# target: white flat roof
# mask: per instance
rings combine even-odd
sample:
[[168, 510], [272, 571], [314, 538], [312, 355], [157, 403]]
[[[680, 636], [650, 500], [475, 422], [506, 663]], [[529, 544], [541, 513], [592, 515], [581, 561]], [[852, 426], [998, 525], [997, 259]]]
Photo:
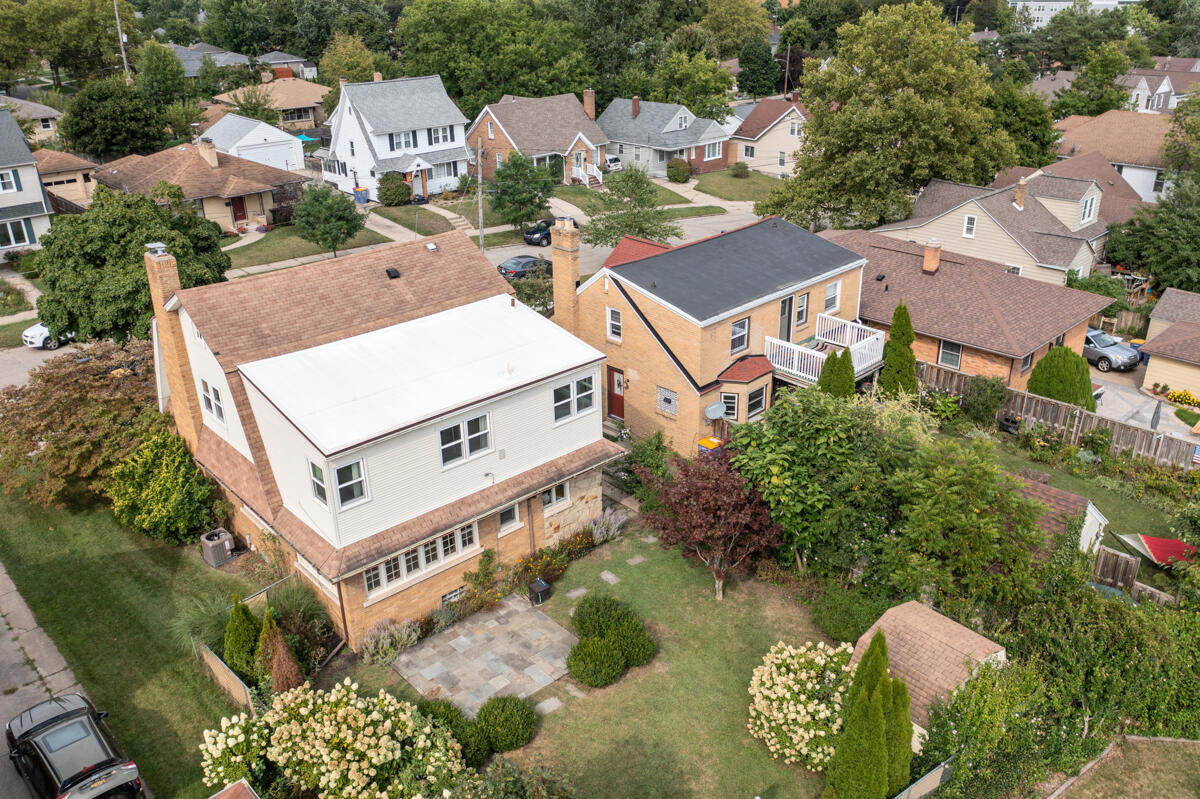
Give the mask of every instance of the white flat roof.
[[600, 359], [603, 354], [531, 309], [504, 294], [339, 341], [241, 365], [239, 369], [252, 384], [321, 451], [330, 455], [485, 399]]

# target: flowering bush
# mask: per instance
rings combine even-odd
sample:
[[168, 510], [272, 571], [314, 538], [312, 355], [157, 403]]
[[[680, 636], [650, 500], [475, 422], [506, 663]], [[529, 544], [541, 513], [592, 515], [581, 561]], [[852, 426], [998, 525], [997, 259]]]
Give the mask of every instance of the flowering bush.
[[1200, 400], [1187, 389], [1181, 390], [1172, 390], [1167, 395], [1168, 401], [1175, 403], [1193, 407], [1200, 406]]
[[363, 658], [369, 662], [381, 665], [389, 665], [396, 658], [400, 651], [413, 645], [418, 641], [419, 625], [415, 621], [407, 620], [402, 624], [390, 618], [382, 620], [372, 627], [364, 636], [362, 647]]
[[313, 689], [308, 684], [275, 696], [269, 709], [260, 718], [248, 719], [244, 714], [222, 720], [220, 730], [206, 730], [201, 748], [205, 784], [218, 787], [245, 777], [262, 793], [274, 786], [312, 792], [322, 799], [414, 799], [439, 795], [454, 784], [465, 767], [458, 746], [448, 732], [419, 713], [415, 707], [382, 691], [375, 697], [359, 697], [356, 686], [348, 678], [328, 692]]
[[765, 742], [773, 758], [781, 758], [787, 763], [802, 763], [813, 771], [821, 771], [834, 753], [833, 739], [842, 727], [842, 702], [852, 671], [849, 661], [853, 648], [848, 642], [835, 647], [809, 642], [798, 648], [781, 642], [773, 646], [753, 675], [749, 689], [752, 700], [748, 727], [752, 736]]

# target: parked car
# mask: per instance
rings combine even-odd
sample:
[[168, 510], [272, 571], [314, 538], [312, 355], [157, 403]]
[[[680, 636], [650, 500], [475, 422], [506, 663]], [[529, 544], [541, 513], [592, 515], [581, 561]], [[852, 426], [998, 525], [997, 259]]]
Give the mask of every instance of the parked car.
[[506, 278], [522, 278], [535, 273], [540, 268], [548, 275], [552, 274], [552, 265], [550, 261], [540, 257], [529, 255], [518, 255], [506, 260], [497, 266], [499, 273]]
[[617, 156], [610, 156], [606, 156], [606, 167], [607, 171], [620, 171], [622, 167], [621, 159]]
[[421, 205], [426, 204], [430, 201], [427, 196], [419, 193], [414, 193], [411, 197], [410, 204], [415, 205]]
[[1140, 353], [1121, 341], [1100, 330], [1089, 327], [1086, 332], [1083, 353], [1084, 357], [1101, 372], [1113, 370], [1123, 371], [1135, 368], [1140, 361]]
[[524, 232], [523, 236], [525, 243], [537, 246], [548, 246], [551, 242], [551, 231], [557, 220], [565, 220], [578, 229], [578, 224], [572, 217], [560, 217], [555, 219], [543, 219]]
[[26, 710], [6, 724], [6, 736], [10, 760], [36, 799], [145, 799], [145, 792], [136, 764], [122, 754], [104, 720], [108, 713], [97, 711], [84, 696], [73, 693], [40, 703]]
[[69, 333], [61, 337], [51, 337], [49, 330], [43, 323], [39, 322], [23, 331], [22, 340], [26, 347], [54, 350], [63, 344], [73, 340], [75, 334]]

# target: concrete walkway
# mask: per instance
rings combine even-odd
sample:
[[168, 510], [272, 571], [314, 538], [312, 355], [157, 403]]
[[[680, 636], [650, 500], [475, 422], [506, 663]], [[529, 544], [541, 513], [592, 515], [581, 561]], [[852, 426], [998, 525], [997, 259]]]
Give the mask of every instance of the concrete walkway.
[[420, 238], [416, 232], [378, 214], [374, 213], [367, 213], [365, 221], [366, 228], [385, 236], [395, 241], [412, 241]]
[[[691, 204], [720, 206], [726, 209], [728, 213], [753, 213], [754, 201], [731, 201], [700, 192], [697, 188], [697, 181], [694, 177], [684, 184], [674, 183], [664, 178], [654, 178], [653, 182], [686, 198]], [[671, 208], [684, 207], [677, 204], [665, 207]]]
[[[1103, 385], [1106, 390], [1097, 405], [1097, 413], [1103, 417], [1126, 423], [1149, 427], [1159, 400], [1122, 380], [1113, 380], [1099, 377], [1093, 372], [1093, 382]], [[1157, 431], [1200, 444], [1200, 437], [1190, 431], [1190, 428], [1175, 415], [1175, 406], [1163, 400]]]
[[227, 246], [220, 248], [224, 251], [227, 251], [248, 245], [261, 239], [266, 235], [265, 231], [261, 232], [256, 229], [252, 230], [248, 230], [248, 232], [239, 236], [239, 240]]
[[41, 291], [32, 283], [12, 269], [4, 266], [0, 271], [0, 278], [19, 290], [30, 304], [34, 306], [34, 309], [0, 317], [0, 326], [22, 321], [36, 320], [37, 316], [36, 308], [37, 300], [41, 295]]

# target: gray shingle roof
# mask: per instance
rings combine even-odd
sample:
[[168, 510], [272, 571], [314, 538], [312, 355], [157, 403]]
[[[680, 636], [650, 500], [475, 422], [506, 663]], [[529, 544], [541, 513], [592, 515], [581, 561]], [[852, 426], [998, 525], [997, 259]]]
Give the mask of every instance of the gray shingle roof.
[[377, 159], [377, 171], [391, 171], [408, 172], [418, 159], [428, 164], [433, 165], [454, 161], [468, 160], [470, 156], [468, 148], [460, 146], [456, 146], [430, 152], [423, 152], [418, 155], [410, 154], [405, 154], [400, 157]]
[[304, 62], [304, 58], [280, 51], [272, 51], [258, 56], [257, 60], [263, 63], [272, 64], [284, 64], [294, 62]]
[[9, 206], [0, 206], [0, 221], [6, 221], [12, 219], [19, 219], [27, 217], [44, 215], [48, 213], [47, 206], [40, 202], [32, 202]]
[[0, 166], [9, 166], [31, 164], [35, 162], [24, 136], [11, 111], [4, 109], [0, 109]]
[[230, 113], [225, 115], [212, 126], [204, 132], [204, 136], [212, 140], [217, 149], [223, 152], [227, 152], [253, 130], [261, 124], [267, 124], [257, 120]]
[[638, 117], [632, 117], [632, 99], [618, 98], [613, 100], [596, 121], [598, 126], [611, 141], [647, 146], [658, 149], [678, 149], [699, 144], [727, 139], [728, 135], [718, 122], [709, 119], [696, 117], [688, 127], [682, 130], [663, 131], [685, 106], [640, 100]]
[[553, 153], [565, 154], [580, 133], [593, 145], [607, 144], [608, 139], [596, 123], [588, 117], [579, 99], [572, 92], [543, 98], [517, 97], [506, 95], [486, 108], [499, 123], [512, 142], [525, 155], [532, 156]]
[[465, 124], [469, 121], [448, 96], [440, 76], [433, 75], [375, 82], [347, 83], [342, 88], [342, 97], [348, 100], [373, 132], [380, 134], [448, 125]]
[[249, 65], [250, 59], [242, 54], [223, 50], [214, 46], [200, 42], [191, 47], [174, 44], [167, 45], [175, 52], [183, 65], [185, 77], [196, 77], [200, 69], [203, 59], [206, 55], [211, 57], [217, 66]]
[[56, 119], [62, 116], [62, 112], [49, 106], [29, 100], [4, 95], [0, 100], [0, 106], [6, 106], [17, 115], [30, 119], [38, 119], [49, 118]]

